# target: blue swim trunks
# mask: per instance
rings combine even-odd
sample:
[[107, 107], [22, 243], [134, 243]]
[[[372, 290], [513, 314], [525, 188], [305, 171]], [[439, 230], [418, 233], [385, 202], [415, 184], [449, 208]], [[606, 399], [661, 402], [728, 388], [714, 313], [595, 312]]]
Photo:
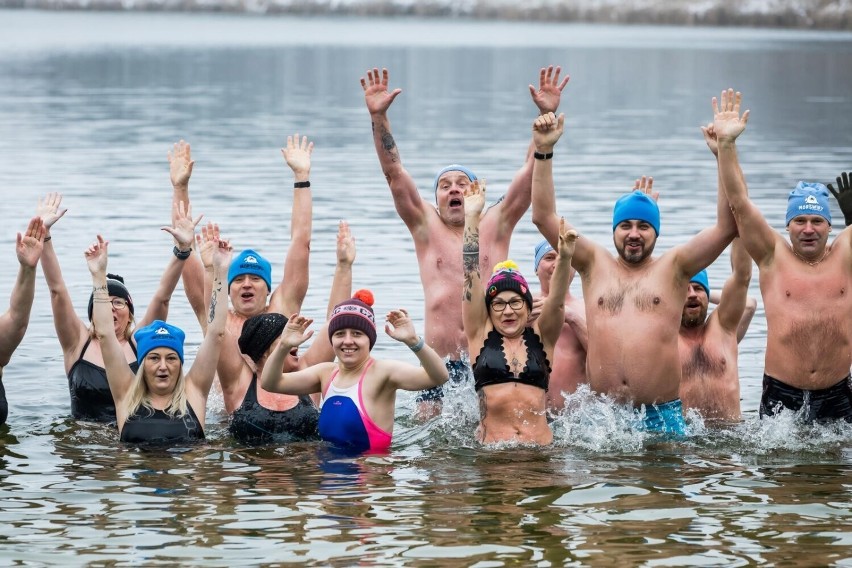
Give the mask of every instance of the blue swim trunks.
[[[473, 376], [470, 373], [469, 367], [465, 361], [461, 360], [447, 360], [445, 364], [449, 374], [449, 381], [455, 384], [459, 384], [464, 380]], [[443, 399], [444, 395], [443, 386], [438, 386], [419, 392], [416, 398], [416, 402], [435, 401]]]
[[671, 401], [659, 404], [651, 405], [642, 405], [645, 415], [643, 419], [643, 426], [647, 431], [682, 436], [687, 435], [687, 427], [683, 416], [682, 407], [682, 403], [680, 399], [676, 399]]

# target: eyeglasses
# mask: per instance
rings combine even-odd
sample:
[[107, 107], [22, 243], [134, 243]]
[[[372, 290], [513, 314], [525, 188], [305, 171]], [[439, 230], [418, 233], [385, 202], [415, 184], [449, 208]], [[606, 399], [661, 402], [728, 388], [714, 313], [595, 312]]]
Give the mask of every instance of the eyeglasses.
[[507, 305], [513, 310], [516, 311], [520, 310], [525, 304], [524, 299], [515, 297], [508, 302], [501, 300], [494, 300], [490, 305], [490, 309], [494, 312], [500, 313], [504, 311]]
[[114, 309], [120, 310], [125, 308], [128, 306], [128, 302], [126, 300], [119, 298], [115, 298], [111, 300], [111, 304]]

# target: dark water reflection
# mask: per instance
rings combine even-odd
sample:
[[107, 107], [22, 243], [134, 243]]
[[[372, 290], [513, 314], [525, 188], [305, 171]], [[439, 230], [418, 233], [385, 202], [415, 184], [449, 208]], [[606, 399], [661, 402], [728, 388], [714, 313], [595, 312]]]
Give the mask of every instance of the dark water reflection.
[[[662, 193], [663, 249], [686, 240], [714, 216], [715, 167], [697, 128], [711, 118], [709, 98], [728, 85], [742, 90], [753, 115], [739, 149], [751, 192], [775, 227], [781, 228], [785, 194], [799, 178], [827, 181], [852, 165], [852, 35], [746, 30], [693, 30], [387, 20], [256, 18], [240, 16], [0, 12], [0, 212], [2, 227], [0, 293], [9, 293], [14, 277], [13, 239], [43, 193], [60, 190], [70, 211], [52, 233], [67, 283], [81, 315], [91, 288], [81, 252], [99, 231], [111, 240], [111, 268], [125, 276], [139, 305], [150, 298], [172, 246], [158, 228], [168, 220], [170, 192], [165, 153], [180, 137], [191, 141], [196, 165], [191, 187], [196, 212], [218, 222], [238, 247], [254, 246], [273, 260], [277, 279], [288, 239], [291, 177], [278, 152], [288, 133], [304, 132], [316, 141], [313, 172], [315, 219], [308, 310], [321, 311], [333, 268], [334, 229], [340, 216], [348, 218], [359, 245], [355, 284], [376, 291], [378, 312], [405, 305], [422, 322], [420, 283], [407, 230], [395, 215], [377, 163], [358, 79], [369, 66], [387, 66], [402, 92], [390, 116], [405, 164], [427, 195], [435, 172], [446, 163], [461, 161], [488, 179], [492, 199], [502, 192], [523, 160], [534, 110], [526, 88], [544, 64], [561, 63], [573, 77], [563, 100], [569, 128], [554, 160], [560, 209], [588, 237], [608, 244], [611, 202], [642, 173], [653, 174]], [[756, 417], [765, 335], [762, 306], [740, 350], [744, 423], [720, 430], [694, 423], [695, 436], [681, 441], [656, 440], [629, 429], [630, 416], [581, 393], [578, 413], [556, 419], [554, 447], [482, 449], [472, 441], [477, 409], [472, 389], [456, 392], [440, 418], [423, 426], [411, 420], [412, 397], [400, 394], [394, 450], [388, 457], [341, 458], [313, 445], [243, 449], [227, 438], [221, 399], [213, 398], [207, 445], [157, 452], [122, 446], [113, 431], [68, 419], [68, 394], [45, 285], [39, 282], [29, 334], [3, 375], [10, 402], [10, 425], [0, 429], [0, 562], [242, 565], [290, 561], [321, 565], [773, 565], [852, 565], [849, 427], [802, 428], [789, 415], [761, 423]], [[527, 217], [517, 229], [511, 253], [528, 273], [538, 235]], [[191, 354], [201, 338], [179, 290], [170, 319], [187, 330]], [[711, 287], [720, 287], [729, 272], [727, 254], [710, 270]], [[377, 356], [408, 358], [380, 338]]]

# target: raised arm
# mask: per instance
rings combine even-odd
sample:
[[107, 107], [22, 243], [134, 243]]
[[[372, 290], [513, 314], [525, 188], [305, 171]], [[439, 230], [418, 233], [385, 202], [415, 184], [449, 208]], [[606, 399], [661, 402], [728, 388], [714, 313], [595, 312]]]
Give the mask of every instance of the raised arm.
[[[532, 194], [532, 219], [539, 231], [555, 249], [558, 246], [560, 219], [556, 212], [556, 203], [552, 164], [555, 145], [564, 132], [564, 113], [557, 117], [552, 113], [547, 113], [536, 118], [533, 124], [533, 140], [536, 152], [541, 158], [535, 160], [533, 171]], [[594, 245], [587, 239], [581, 239], [576, 244], [571, 263], [582, 273], [590, 268], [594, 254]], [[570, 229], [574, 227], [567, 221], [565, 226]]]
[[388, 70], [383, 68], [380, 75], [378, 67], [367, 71], [366, 77], [361, 77], [361, 85], [364, 91], [366, 105], [371, 117], [371, 124], [375, 147], [382, 171], [390, 188], [397, 212], [412, 234], [424, 228], [427, 221], [427, 204], [420, 195], [413, 179], [402, 164], [397, 146], [391, 132], [387, 111], [395, 99], [403, 91], [398, 88], [388, 93]]
[[76, 361], [78, 351], [88, 334], [87, 324], [77, 316], [68, 290], [63, 278], [57, 255], [53, 246], [51, 230], [52, 226], [64, 215], [67, 210], [61, 207], [62, 195], [58, 193], [50, 193], [38, 201], [37, 214], [43, 220], [46, 232], [43, 243], [43, 249], [40, 260], [45, 279], [49, 290], [55, 330], [64, 355], [66, 370]]
[[[530, 207], [532, 182], [534, 142], [530, 142], [523, 165], [513, 178], [503, 200], [491, 209], [499, 213], [497, 234], [499, 238], [509, 239], [515, 226]], [[561, 99], [561, 95], [569, 80], [568, 74], [560, 81], [561, 67], [552, 65], [540, 70], [540, 77], [538, 90], [530, 83], [529, 88], [531, 97], [540, 114], [555, 113], [558, 109]]]
[[195, 360], [186, 375], [188, 399], [199, 404], [193, 408], [205, 408], [208, 395], [214, 379], [220, 352], [225, 336], [228, 307], [227, 280], [228, 269], [231, 261], [232, 251], [230, 243], [226, 240], [215, 239], [213, 255], [213, 280], [207, 320], [207, 331], [197, 353]]
[[716, 312], [718, 316], [720, 325], [731, 333], [736, 332], [738, 342], [742, 340], [748, 328], [756, 310], [757, 303], [755, 298], [747, 297], [748, 289], [752, 275], [752, 260], [746, 251], [739, 238], [732, 242], [731, 255], [732, 274], [727, 280], [723, 288]]
[[314, 334], [306, 329], [313, 323], [312, 319], [306, 318], [294, 312], [290, 317], [276, 347], [269, 356], [264, 366], [261, 376], [261, 385], [265, 391], [271, 392], [296, 395], [303, 394], [307, 395], [321, 391], [323, 371], [334, 367], [334, 363], [320, 363], [299, 371], [290, 373], [282, 373], [284, 362], [289, 352], [306, 341]]
[[575, 250], [578, 237], [577, 230], [567, 228], [564, 219], [560, 219], [559, 239], [557, 249], [558, 255], [556, 265], [550, 281], [550, 292], [545, 300], [541, 315], [536, 323], [545, 346], [551, 353], [560, 335], [564, 322], [565, 304], [564, 300], [568, 290], [572, 256]]
[[183, 201], [173, 203], [172, 226], [161, 228], [173, 236], [174, 242], [174, 247], [168, 263], [158, 286], [142, 320], [137, 324], [140, 328], [148, 325], [156, 319], [165, 321], [168, 316], [170, 302], [172, 294], [182, 273], [185, 263], [192, 255], [192, 248], [195, 228], [201, 219], [201, 215], [193, 221], [191, 214], [191, 205], [188, 209]]
[[340, 220], [337, 238], [337, 263], [334, 274], [326, 313], [325, 322], [318, 336], [304, 354], [303, 359], [308, 366], [325, 361], [332, 362], [335, 357], [333, 349], [327, 333], [328, 320], [335, 306], [340, 303], [352, 297], [352, 267], [356, 254], [355, 243], [347, 222]]
[[740, 237], [745, 248], [759, 266], [771, 262], [778, 236], [748, 196], [747, 187], [740, 169], [737, 153], [736, 140], [746, 127], [749, 111], [740, 114], [741, 94], [729, 89], [721, 93], [720, 102], [714, 97], [712, 101], [714, 113], [714, 127], [718, 142], [718, 154], [720, 178], [729, 204], [733, 212]]
[[17, 233], [16, 240], [16, 255], [20, 265], [14, 287], [11, 294], [9, 309], [0, 318], [0, 369], [7, 365], [13, 353], [23, 339], [28, 326], [32, 306], [34, 298], [36, 266], [43, 251], [43, 241], [46, 231], [41, 217], [32, 217], [24, 234]]
[[[172, 227], [177, 221], [180, 204], [183, 204], [184, 210], [189, 212], [190, 206], [189, 190], [188, 186], [194, 166], [194, 162], [191, 157], [191, 145], [180, 139], [168, 154], [170, 178], [173, 189], [172, 216]], [[205, 293], [205, 269], [198, 256], [190, 255], [182, 264], [182, 277], [185, 294], [201, 326], [203, 332], [206, 328], [206, 303], [210, 295]]]
[[311, 154], [313, 149], [313, 142], [309, 143], [307, 137], [300, 137], [298, 133], [287, 138], [287, 147], [281, 149], [282, 155], [294, 174], [294, 189], [291, 219], [291, 238], [285, 260], [282, 280], [270, 296], [269, 311], [286, 314], [300, 311], [309, 286], [309, 258], [312, 229], [312, 195], [310, 185]]
[[480, 351], [485, 338], [488, 317], [487, 308], [484, 301], [484, 292], [480, 273], [479, 242], [479, 226], [481, 215], [485, 202], [485, 187], [475, 180], [465, 191], [465, 224], [463, 238], [463, 264], [464, 278], [462, 296], [462, 313], [464, 330], [468, 340], [469, 354], [472, 361]]
[[108, 243], [98, 234], [97, 241], [84, 252], [93, 283], [93, 322], [95, 336], [98, 340], [103, 357], [108, 381], [116, 408], [117, 421], [120, 429], [127, 417], [124, 402], [135, 379], [134, 375], [127, 363], [124, 352], [114, 332], [112, 308], [107, 283], [106, 273], [108, 257]]
[[411, 391], [417, 391], [440, 386], [448, 380], [448, 371], [442, 359], [429, 345], [425, 344], [424, 338], [418, 335], [410, 319], [406, 310], [400, 308], [389, 312], [386, 317], [385, 331], [392, 338], [404, 344], [414, 352], [421, 366], [415, 366], [399, 361], [382, 362], [389, 363], [392, 367], [388, 375], [388, 385], [395, 390], [399, 389]]

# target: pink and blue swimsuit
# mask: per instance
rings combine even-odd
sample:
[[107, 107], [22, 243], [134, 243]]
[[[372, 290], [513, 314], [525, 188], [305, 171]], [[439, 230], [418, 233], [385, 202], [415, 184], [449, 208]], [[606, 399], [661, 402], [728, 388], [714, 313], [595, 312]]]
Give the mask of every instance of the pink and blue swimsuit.
[[383, 453], [389, 449], [393, 435], [377, 426], [366, 412], [362, 395], [362, 384], [367, 371], [373, 363], [372, 358], [365, 367], [357, 383], [347, 388], [338, 388], [334, 383], [340, 369], [335, 370], [320, 403], [319, 432], [321, 439], [339, 448], [358, 453]]

